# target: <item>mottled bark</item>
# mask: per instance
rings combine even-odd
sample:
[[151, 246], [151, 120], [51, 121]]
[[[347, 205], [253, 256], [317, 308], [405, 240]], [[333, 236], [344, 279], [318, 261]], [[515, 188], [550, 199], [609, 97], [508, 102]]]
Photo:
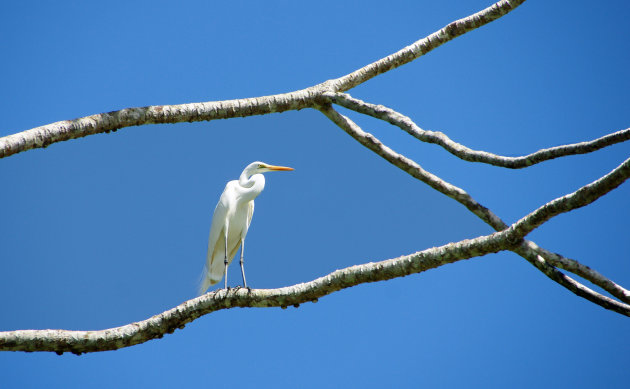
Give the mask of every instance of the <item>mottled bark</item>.
[[0, 158], [6, 157], [21, 152], [36, 148], [42, 148], [54, 143], [101, 133], [105, 133], [128, 127], [149, 124], [205, 121], [260, 115], [291, 110], [296, 110], [312, 106], [314, 98], [319, 95], [317, 86], [304, 90], [276, 95], [233, 100], [175, 105], [167, 105], [130, 108], [90, 116], [77, 119], [61, 121], [0, 138]]

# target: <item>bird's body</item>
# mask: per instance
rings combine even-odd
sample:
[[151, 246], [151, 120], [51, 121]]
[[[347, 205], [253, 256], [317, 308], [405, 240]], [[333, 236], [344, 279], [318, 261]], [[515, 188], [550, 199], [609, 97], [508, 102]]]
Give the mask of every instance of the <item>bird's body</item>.
[[261, 178], [258, 181], [259, 190], [249, 192], [255, 196], [246, 196], [241, 193], [239, 181], [235, 180], [228, 182], [214, 212], [209, 238], [206, 266], [210, 268], [207, 276], [209, 284], [205, 288], [217, 283], [223, 278], [225, 253], [225, 229], [227, 225], [227, 253], [228, 265], [231, 263], [247, 233], [254, 212], [254, 198], [263, 190], [265, 181], [263, 175], [257, 175]]
[[263, 191], [265, 184], [265, 178], [261, 173], [272, 171], [284, 171], [293, 170], [292, 168], [270, 165], [260, 162], [254, 162], [247, 166], [238, 180], [228, 181], [215, 209], [209, 235], [207, 258], [202, 280], [199, 290], [199, 294], [203, 294], [212, 285], [216, 284], [225, 276], [225, 285], [227, 289], [227, 268], [232, 261], [240, 246], [241, 250], [241, 268], [244, 286], [246, 285], [243, 263], [244, 249], [244, 241], [251, 222], [254, 210], [254, 199]]

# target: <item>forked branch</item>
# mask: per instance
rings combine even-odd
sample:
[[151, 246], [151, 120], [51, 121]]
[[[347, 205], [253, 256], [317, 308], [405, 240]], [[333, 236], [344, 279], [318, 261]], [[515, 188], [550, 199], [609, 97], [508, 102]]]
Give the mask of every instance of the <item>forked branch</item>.
[[439, 192], [455, 200], [460, 203], [498, 232], [508, 227], [497, 215], [476, 201], [464, 190], [449, 183], [422, 168], [419, 164], [405, 156], [398, 153], [385, 145], [373, 135], [362, 130], [357, 124], [347, 117], [334, 110], [330, 104], [320, 107], [321, 112], [362, 145], [376, 153], [390, 163], [404, 171], [413, 177], [425, 183]]
[[380, 74], [408, 63], [453, 39], [503, 16], [522, 4], [526, 0], [501, 0], [495, 4], [470, 16], [452, 22], [445, 27], [401, 50], [344, 76], [298, 91], [254, 98], [174, 105], [166, 105], [131, 108], [89, 116], [77, 119], [61, 121], [0, 138], [0, 158], [36, 148], [46, 147], [50, 144], [100, 133], [115, 131], [122, 128], [139, 125], [204, 121], [259, 115], [315, 107], [324, 92], [346, 91]]
[[[491, 211], [477, 202], [465, 191], [424, 170], [414, 161], [392, 150], [371, 134], [364, 131], [350, 119], [334, 110], [328, 103], [319, 109], [332, 121], [361, 144], [394, 165], [438, 191], [459, 202], [497, 231], [510, 230], [517, 233], [509, 239], [522, 239], [533, 230], [552, 217], [589, 204], [620, 185], [630, 176], [630, 158], [611, 172], [598, 180], [581, 188], [577, 191], [552, 201], [544, 205], [509, 227]], [[613, 300], [594, 291], [558, 271], [546, 262], [546, 256], [551, 252], [541, 249], [531, 241], [524, 241], [515, 252], [523, 257], [549, 277], [574, 293], [607, 309], [618, 307]], [[581, 271], [577, 274], [601, 286], [615, 296], [619, 295], [624, 296], [621, 300], [626, 302], [624, 289], [594, 271], [585, 271], [585, 266], [573, 266]], [[557, 255], [550, 260], [559, 261]]]
[[629, 316], [626, 312], [630, 305], [616, 301], [606, 296], [600, 294], [580, 283], [570, 277], [559, 271], [554, 267], [548, 264], [546, 260], [540, 255], [532, 255], [531, 247], [529, 247], [532, 242], [524, 241], [522, 245], [513, 251], [525, 258], [539, 270], [552, 280], [556, 282], [578, 296], [590, 301], [607, 309]]
[[400, 128], [420, 141], [439, 145], [452, 154], [465, 161], [486, 163], [495, 166], [516, 169], [525, 168], [546, 161], [566, 156], [590, 153], [612, 145], [626, 141], [630, 139], [630, 128], [618, 131], [593, 140], [543, 149], [524, 156], [514, 157], [503, 156], [484, 151], [474, 150], [452, 140], [444, 133], [437, 131], [422, 130], [415, 122], [408, 117], [390, 108], [381, 105], [371, 104], [344, 93], [327, 92], [323, 94], [329, 101], [359, 113], [365, 114], [385, 121]]
[[[332, 102], [359, 113], [365, 114], [388, 122], [399, 127], [422, 141], [440, 145], [453, 154], [467, 161], [488, 163], [492, 165], [513, 168], [525, 167], [547, 160], [569, 155], [588, 153], [630, 139], [630, 128], [591, 141], [545, 149], [523, 157], [504, 157], [482, 151], [475, 151], [453, 141], [442, 133], [422, 130], [409, 118], [389, 108], [364, 102], [347, 94], [326, 92], [324, 96]], [[372, 134], [366, 133], [348, 118], [324, 107], [323, 112], [341, 128], [362, 144], [396, 166], [409, 173], [414, 177], [428, 184], [433, 188], [454, 199], [465, 198], [466, 202], [462, 204], [477, 204], [472, 198], [460, 195], [464, 191], [459, 189], [451, 191], [452, 195], [447, 191], [441, 191], [448, 185], [435, 185], [435, 181], [444, 181], [424, 171], [416, 162], [394, 152], [379, 141]], [[630, 292], [594, 270], [580, 263], [539, 247], [534, 242], [526, 241], [526, 245], [518, 253], [534, 265], [539, 261], [538, 256], [549, 264], [571, 272], [595, 284], [626, 303], [630, 303]], [[486, 208], [480, 205], [475, 205], [473, 209], [486, 209], [483, 213], [474, 213], [498, 231], [504, 229], [505, 224], [496, 222], [499, 218]], [[573, 288], [572, 283], [560, 283], [574, 292], [582, 291], [580, 288]], [[536, 266], [546, 274], [550, 271], [546, 267]], [[556, 281], [565, 279], [561, 277], [553, 277]], [[606, 300], [598, 299], [602, 303], [606, 304]], [[606, 181], [609, 186], [611, 181]]]
[[573, 259], [567, 258], [537, 246], [534, 242], [528, 241], [526, 243], [529, 249], [539, 253], [549, 265], [568, 271], [581, 277], [589, 281], [598, 286], [623, 302], [630, 304], [630, 291], [622, 287], [595, 270]]

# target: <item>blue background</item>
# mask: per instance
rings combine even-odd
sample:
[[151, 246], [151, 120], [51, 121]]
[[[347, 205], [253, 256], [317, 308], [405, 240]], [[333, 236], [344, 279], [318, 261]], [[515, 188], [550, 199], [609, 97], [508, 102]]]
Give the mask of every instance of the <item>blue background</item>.
[[[306, 110], [241, 119], [135, 127], [56, 144], [0, 160], [1, 246], [0, 329], [103, 329], [145, 319], [193, 297], [204, 260], [212, 212], [226, 182], [255, 160], [295, 167], [295, 173], [267, 173], [267, 187], [259, 199], [247, 243], [247, 279], [254, 288], [274, 288], [305, 282], [346, 266], [385, 259], [492, 232], [463, 207], [389, 164], [351, 139], [318, 111]], [[76, 355], [0, 352], [1, 387], [333, 387], [625, 387], [630, 379], [630, 320], [570, 294], [512, 252], [460, 262], [406, 278], [351, 288], [294, 309], [234, 309], [212, 313], [161, 339], [118, 351]], [[349, 73], [488, 5], [491, 1], [407, 2], [348, 1], [290, 2], [6, 2], [0, 15], [0, 136], [46, 124], [127, 107], [233, 99], [292, 91]], [[630, 5], [620, 0], [605, 3], [529, 1], [502, 19], [459, 38], [408, 65], [378, 77], [350, 91], [353, 96], [400, 110], [423, 128], [442, 131], [471, 148], [514, 156], [561, 144], [589, 140], [628, 127], [630, 48], [627, 26]], [[516, 171], [463, 162], [436, 146], [420, 143], [393, 126], [349, 113], [363, 128], [442, 178], [462, 188], [510, 224], [550, 200], [579, 188], [613, 169], [630, 154], [630, 144], [617, 145], [588, 155], [568, 157]], [[577, 260], [630, 287], [630, 184], [626, 183], [590, 206], [555, 218], [529, 236], [541, 246]], [[232, 286], [241, 280], [236, 265], [229, 273]]]

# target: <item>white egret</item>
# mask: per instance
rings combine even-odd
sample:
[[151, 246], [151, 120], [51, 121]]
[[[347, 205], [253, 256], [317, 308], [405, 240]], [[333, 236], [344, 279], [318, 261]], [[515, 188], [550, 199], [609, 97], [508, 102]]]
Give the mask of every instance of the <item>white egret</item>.
[[244, 287], [247, 287], [244, 269], [244, 241], [250, 225], [254, 210], [254, 199], [263, 191], [265, 184], [265, 178], [261, 173], [272, 171], [290, 171], [295, 169], [288, 167], [271, 165], [258, 161], [250, 164], [244, 169], [238, 180], [228, 181], [215, 209], [210, 230], [207, 257], [199, 290], [199, 295], [203, 294], [210, 286], [219, 282], [221, 278], [225, 278], [225, 288], [227, 288], [227, 270], [240, 246], [241, 250], [240, 264]]

